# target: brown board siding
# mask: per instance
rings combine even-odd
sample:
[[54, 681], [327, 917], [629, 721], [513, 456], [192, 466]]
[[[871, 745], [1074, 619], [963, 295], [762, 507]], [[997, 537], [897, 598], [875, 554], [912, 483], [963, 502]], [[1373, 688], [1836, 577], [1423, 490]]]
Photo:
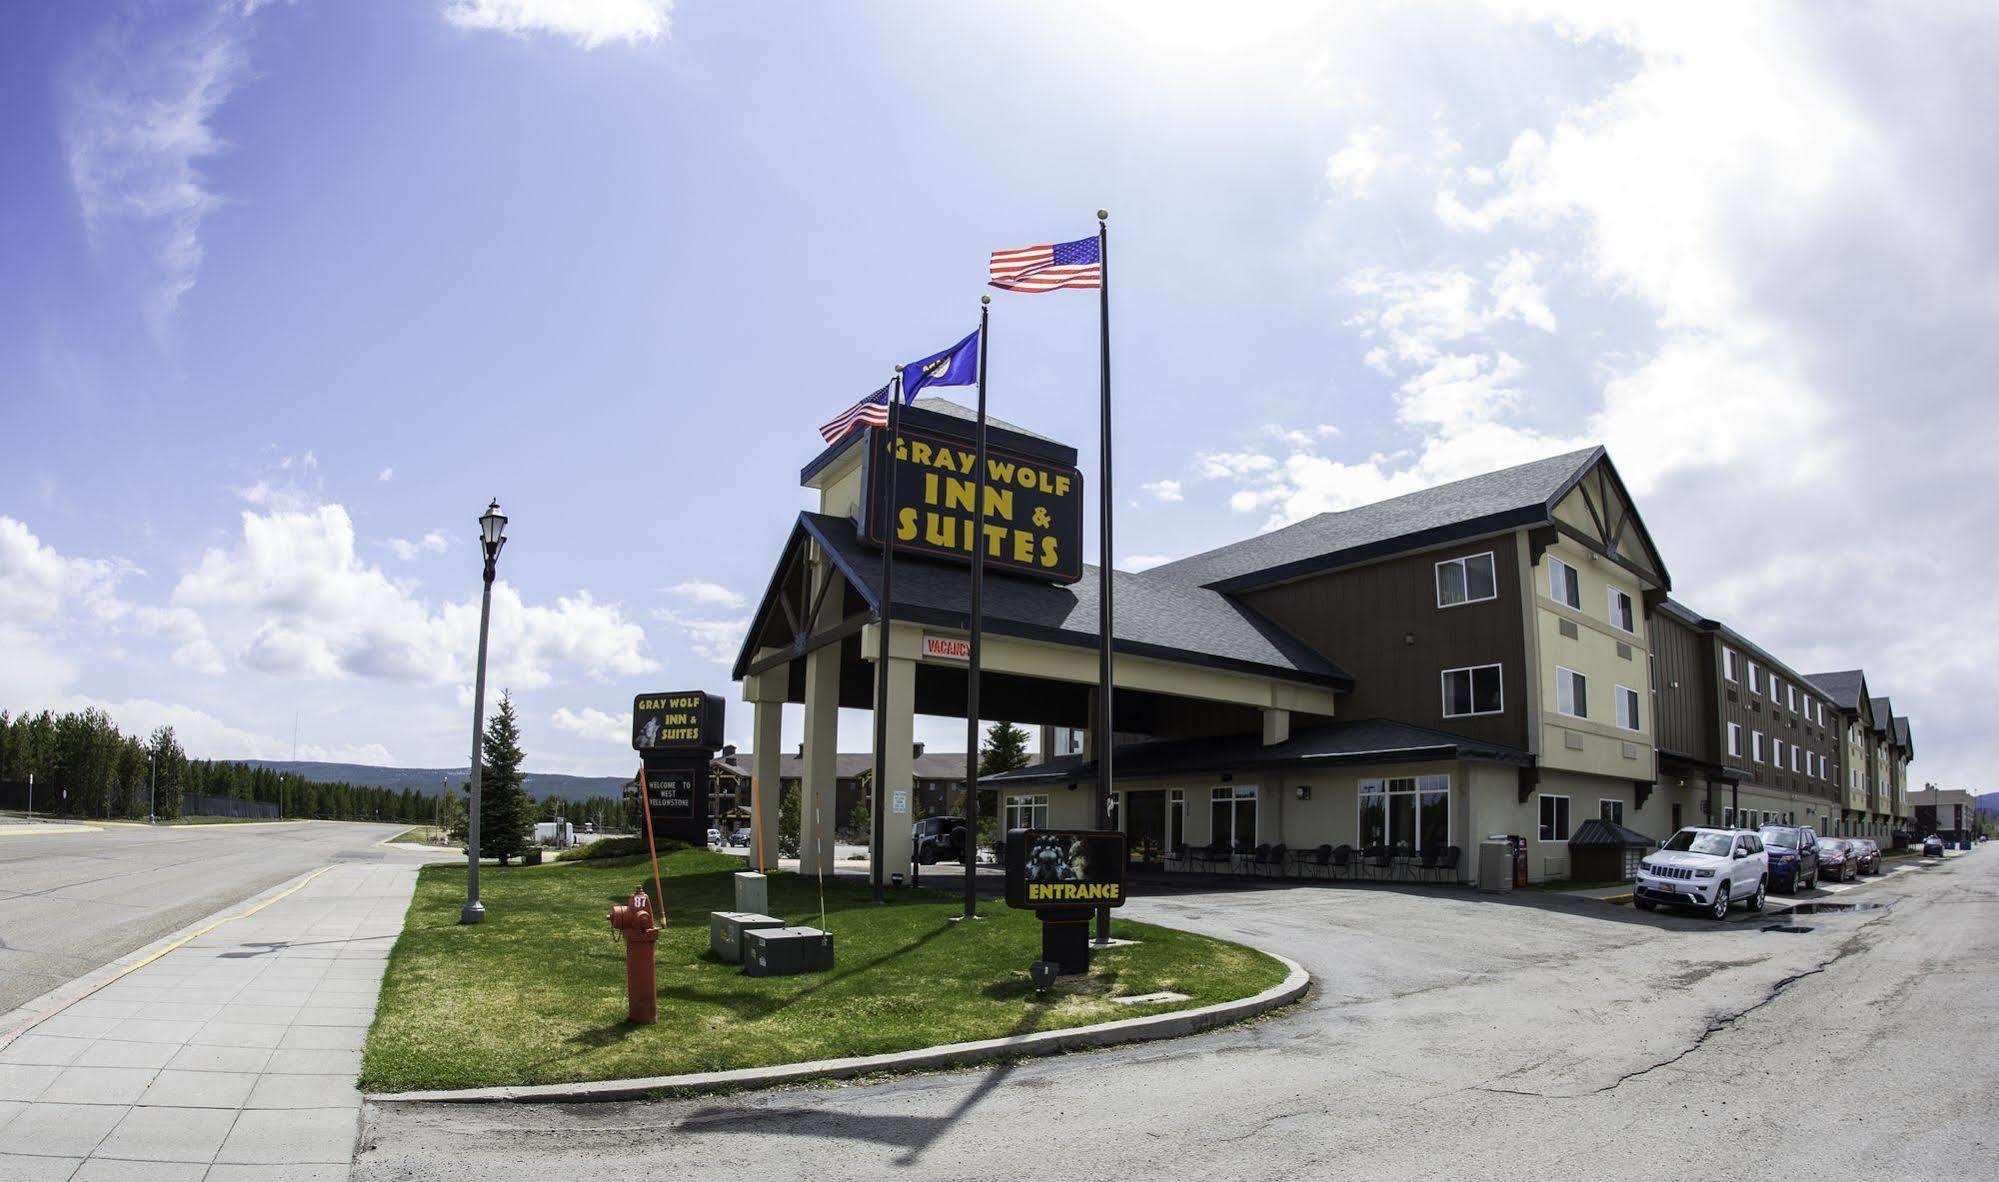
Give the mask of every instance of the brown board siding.
[[[1387, 718], [1523, 749], [1528, 747], [1525, 649], [1514, 536], [1507, 535], [1311, 577], [1242, 594], [1240, 599], [1352, 674], [1356, 688], [1339, 703], [1342, 718]], [[1504, 712], [1496, 715], [1444, 718], [1440, 674], [1446, 668], [1501, 663]], [[1446, 559], [1490, 552], [1495, 560], [1497, 599], [1445, 608], [1436, 607], [1435, 565]]]
[[1722, 763], [1722, 741], [1716, 717], [1717, 656], [1711, 636], [1660, 610], [1650, 613], [1649, 630], [1654, 666], [1656, 740], [1661, 750], [1712, 763]]

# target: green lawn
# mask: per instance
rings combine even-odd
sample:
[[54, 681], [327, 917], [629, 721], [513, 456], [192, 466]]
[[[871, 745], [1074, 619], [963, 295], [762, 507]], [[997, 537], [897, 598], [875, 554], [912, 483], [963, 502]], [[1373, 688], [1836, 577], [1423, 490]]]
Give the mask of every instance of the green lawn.
[[[435, 864], [422, 869], [404, 932], [393, 949], [364, 1059], [361, 1084], [375, 1091], [586, 1081], [725, 1069], [888, 1052], [1132, 1017], [1253, 995], [1285, 979], [1282, 963], [1240, 945], [1134, 922], [1116, 921], [1116, 935], [1142, 942], [1096, 953], [1089, 978], [1067, 978], [1045, 1001], [1036, 998], [1025, 969], [1039, 954], [1039, 925], [1031, 915], [982, 899], [980, 923], [951, 923], [962, 904], [947, 893], [904, 891], [877, 907], [862, 884], [826, 884], [827, 925], [836, 938], [836, 968], [827, 974], [753, 979], [708, 955], [708, 912], [733, 909], [731, 875], [743, 861], [704, 850], [684, 850], [665, 858], [668, 926], [659, 944], [660, 1023], [650, 1028], [625, 1023], [624, 952], [604, 916], [650, 873], [645, 861], [481, 870], [488, 921], [472, 928], [458, 925], [464, 867]], [[819, 902], [813, 880], [785, 874], [770, 880], [771, 910], [786, 921], [819, 926]], [[1191, 995], [1188, 1002], [1141, 1006], [1113, 1005], [1107, 997], [1169, 989]]]

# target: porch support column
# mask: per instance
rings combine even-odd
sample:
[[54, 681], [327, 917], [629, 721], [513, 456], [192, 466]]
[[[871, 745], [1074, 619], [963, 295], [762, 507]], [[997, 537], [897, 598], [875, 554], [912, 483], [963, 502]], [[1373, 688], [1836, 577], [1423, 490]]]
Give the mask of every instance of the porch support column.
[[782, 712], [786, 665], [744, 680], [744, 694], [753, 706], [751, 821], [751, 840], [748, 869], [773, 870], [777, 868], [779, 803], [781, 794]]
[[800, 860], [803, 873], [832, 872], [835, 867], [835, 828], [837, 805], [838, 700], [841, 648], [836, 643], [814, 650], [806, 656], [804, 742], [800, 819], [801, 829]]
[[[913, 723], [916, 661], [892, 655], [890, 661], [885, 745], [881, 806], [885, 811], [882, 857], [885, 875], [911, 874], [916, 801], [913, 783], [914, 738]], [[899, 813], [894, 807], [899, 793], [903, 806]]]

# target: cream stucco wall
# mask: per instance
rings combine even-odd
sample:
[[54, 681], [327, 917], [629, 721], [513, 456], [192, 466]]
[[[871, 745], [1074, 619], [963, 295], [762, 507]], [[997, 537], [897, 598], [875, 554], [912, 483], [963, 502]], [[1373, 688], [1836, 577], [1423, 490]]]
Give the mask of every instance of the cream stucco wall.
[[[1540, 758], [1545, 768], [1589, 773], [1626, 780], [1651, 780], [1655, 774], [1653, 705], [1642, 589], [1631, 575], [1565, 536], [1550, 547], [1534, 569], [1534, 624], [1539, 661], [1535, 680], [1539, 694]], [[1574, 718], [1558, 712], [1558, 668], [1571, 669], [1587, 678], [1587, 718]], [[1549, 554], [1576, 568], [1582, 609], [1572, 609], [1551, 597]], [[1625, 632], [1609, 623], [1608, 590], [1613, 586], [1632, 597], [1636, 632]], [[1638, 693], [1640, 727], [1635, 731], [1616, 726], [1615, 686], [1626, 687]], [[1576, 637], [1563, 635], [1564, 622], [1573, 625]], [[1629, 655], [1618, 655], [1621, 644]]]

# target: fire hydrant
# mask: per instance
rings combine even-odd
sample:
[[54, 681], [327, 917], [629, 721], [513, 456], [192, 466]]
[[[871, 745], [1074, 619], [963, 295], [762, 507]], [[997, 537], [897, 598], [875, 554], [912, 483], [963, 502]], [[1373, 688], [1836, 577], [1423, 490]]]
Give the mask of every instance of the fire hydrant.
[[628, 1021], [634, 1024], [655, 1024], [657, 1019], [656, 969], [655, 958], [660, 929], [654, 926], [649, 899], [641, 886], [626, 905], [614, 906], [606, 918], [625, 939], [628, 995]]

